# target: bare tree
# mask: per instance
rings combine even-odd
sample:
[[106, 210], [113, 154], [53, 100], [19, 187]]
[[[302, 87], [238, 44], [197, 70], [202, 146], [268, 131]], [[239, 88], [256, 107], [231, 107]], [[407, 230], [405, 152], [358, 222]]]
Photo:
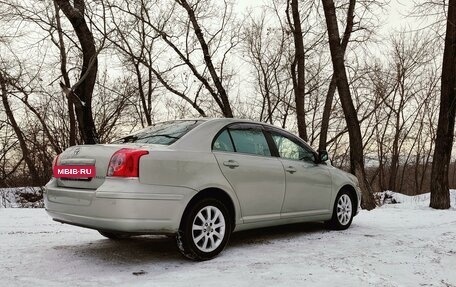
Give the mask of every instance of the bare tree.
[[[148, 23], [149, 19], [146, 10], [145, 3], [141, 2], [139, 11], [131, 10], [125, 10], [127, 15], [133, 18], [137, 24], [134, 28], [129, 28], [129, 18], [123, 18], [117, 19], [114, 15], [117, 11], [123, 9], [118, 6], [112, 5], [110, 11], [113, 16], [112, 24], [114, 25], [114, 36], [107, 37], [113, 46], [124, 55], [126, 62], [131, 65], [134, 75], [137, 81], [136, 85], [142, 109], [139, 114], [144, 116], [147, 125], [152, 124], [152, 112], [153, 92], [158, 88], [154, 81], [161, 84], [165, 89], [181, 98], [191, 105], [201, 116], [206, 117], [206, 113], [200, 106], [198, 102], [198, 93], [193, 99], [182, 91], [172, 85], [166, 78], [166, 72], [161, 71], [153, 61], [161, 55], [154, 53], [155, 43], [160, 36], [154, 35], [156, 32]], [[168, 71], [174, 70], [171, 67]], [[118, 9], [113, 10], [114, 6]], [[141, 115], [141, 122], [143, 118]]]
[[[238, 17], [231, 1], [195, 0], [161, 1], [157, 0], [43, 1], [0, 0], [0, 22], [5, 28], [0, 31], [0, 59], [4, 85], [0, 109], [0, 186], [22, 184], [28, 181], [44, 183], [50, 175], [52, 158], [70, 145], [82, 143], [85, 102], [82, 98], [90, 94], [90, 108], [98, 142], [107, 142], [126, 133], [162, 120], [193, 116], [239, 116], [279, 125], [300, 134], [311, 145], [319, 141], [319, 147], [331, 152], [334, 166], [353, 171], [360, 180], [365, 199], [369, 199], [369, 185], [376, 191], [391, 189], [411, 195], [427, 191], [430, 183], [436, 133], [438, 101], [436, 95], [440, 90], [440, 52], [437, 45], [422, 45], [429, 40], [427, 34], [409, 33], [391, 37], [396, 41], [382, 41], [380, 54], [375, 48], [369, 51], [376, 13], [380, 0], [336, 2], [335, 15], [324, 23], [318, 3], [306, 0], [269, 1], [259, 9], [252, 10], [246, 17]], [[450, 188], [456, 178], [456, 164], [454, 159], [448, 164]], [[441, 102], [448, 106], [446, 122], [452, 123], [453, 106], [451, 98]], [[28, 57], [18, 49], [24, 47], [36, 57]], [[455, 79], [448, 77], [441, 84], [448, 91], [448, 84]], [[34, 167], [38, 178], [34, 180], [28, 166]], [[337, 23], [346, 27], [338, 35]], [[330, 49], [325, 41], [329, 29]], [[62, 96], [59, 80], [67, 94]], [[71, 19], [81, 24], [76, 30]], [[441, 26], [432, 26], [439, 34]]]
[[72, 87], [68, 87], [65, 83], [61, 82], [61, 86], [67, 97], [71, 99], [75, 107], [80, 133], [85, 144], [95, 144], [99, 141], [92, 113], [92, 97], [97, 75], [98, 63], [97, 57], [99, 51], [96, 50], [93, 34], [89, 28], [85, 19], [85, 9], [86, 5], [84, 0], [74, 0], [74, 6], [71, 5], [69, 0], [54, 0], [70, 22], [78, 38], [81, 47], [83, 60], [79, 80]]
[[218, 74], [214, 65], [213, 61], [207, 42], [206, 38], [204, 37], [202, 29], [196, 15], [195, 10], [199, 4], [198, 2], [192, 5], [191, 5], [185, 0], [176, 0], [176, 2], [184, 8], [187, 12], [190, 21], [193, 27], [194, 32], [197, 38], [203, 53], [204, 61], [216, 88], [218, 93], [218, 97], [221, 104], [220, 107], [225, 117], [233, 117], [233, 113], [229, 102], [227, 93]]
[[[301, 18], [298, 0], [287, 0], [287, 10], [286, 10], [288, 22], [293, 35], [295, 49], [293, 62], [291, 64], [290, 69], [292, 78], [295, 100], [296, 116], [299, 136], [306, 141], [308, 140], [306, 118], [304, 107], [305, 103], [304, 101], [305, 93], [305, 52], [302, 27], [301, 26]], [[291, 13], [292, 17], [290, 17], [290, 5], [291, 7]]]
[[[35, 58], [37, 63], [32, 64], [32, 61], [28, 61], [21, 59], [16, 55], [15, 48], [11, 48], [12, 57], [17, 63], [21, 71], [21, 75], [17, 75], [18, 78], [23, 76], [33, 78], [35, 81], [22, 83], [19, 80], [15, 82], [17, 88], [21, 90], [24, 96], [20, 99], [37, 117], [42, 124], [45, 131], [49, 129], [49, 121], [46, 122], [47, 128], [37, 112], [39, 108], [29, 102], [26, 94], [30, 94], [38, 88], [41, 95], [50, 95], [55, 91], [48, 87], [43, 87], [44, 83], [40, 83], [41, 87], [37, 87], [36, 79], [43, 79], [42, 70], [47, 69], [47, 74], [52, 75], [54, 73], [49, 73], [49, 69], [53, 69], [54, 65], [60, 67], [60, 74], [66, 87], [71, 87], [70, 71], [67, 67], [68, 60], [73, 60], [68, 58], [68, 51], [75, 50], [77, 54], [79, 47], [73, 39], [75, 34], [70, 33], [62, 28], [60, 10], [54, 1], [26, 2], [13, 1], [6, 3], [2, 3], [9, 13], [4, 21], [10, 21], [16, 24], [22, 23], [26, 23], [24, 35], [32, 33], [36, 34], [41, 38], [35, 43], [29, 45], [29, 48], [39, 51], [43, 49], [39, 48], [49, 40], [58, 49], [60, 60], [43, 68], [44, 63], [49, 61], [49, 57]], [[54, 143], [53, 148], [56, 152], [63, 147], [69, 145], [74, 145], [80, 142], [78, 136], [76, 118], [74, 110], [73, 98], [62, 96], [67, 103], [67, 113], [59, 115], [68, 119], [68, 134], [63, 137], [66, 139], [58, 149]], [[22, 40], [22, 36], [17, 34], [15, 42]], [[32, 66], [38, 67], [38, 71], [33, 71]], [[66, 46], [65, 39], [71, 44]], [[59, 138], [58, 142], [64, 139]], [[38, 28], [31, 32], [33, 28]]]
[[344, 113], [349, 133], [350, 147], [350, 161], [351, 171], [357, 176], [361, 188], [363, 192], [362, 203], [362, 207], [369, 210], [376, 206], [372, 191], [366, 176], [364, 165], [363, 147], [362, 138], [359, 121], [357, 117], [357, 113], [353, 104], [344, 63], [344, 51], [341, 45], [335, 7], [333, 0], [322, 0], [328, 31], [330, 51], [339, 95]]
[[437, 209], [448, 209], [450, 205], [449, 183], [448, 179], [452, 148], [453, 146], [454, 130], [456, 111], [456, 0], [449, 0], [444, 52], [443, 59], [441, 83], [440, 106], [434, 154], [432, 162], [431, 183], [430, 187], [431, 193], [430, 207]]
[[39, 174], [34, 164], [34, 163], [30, 157], [30, 152], [27, 146], [26, 140], [17, 122], [8, 100], [8, 89], [7, 87], [10, 80], [8, 75], [4, 73], [4, 72], [0, 70], [0, 84], [2, 101], [8, 120], [16, 135], [22, 152], [22, 158], [25, 162], [29, 170], [31, 176], [34, 182], [35, 183], [39, 183]]
[[[260, 121], [279, 124], [284, 127], [286, 126], [289, 114], [293, 111], [293, 88], [290, 79], [290, 63], [288, 54], [292, 53], [289, 49], [290, 38], [282, 23], [280, 10], [276, 5], [272, 9], [263, 5], [261, 13], [250, 13], [245, 25], [243, 38], [245, 51], [248, 56], [244, 59], [252, 66], [253, 72], [255, 91], [262, 97], [257, 101], [252, 101], [252, 109], [257, 113], [251, 117]], [[254, 109], [259, 106], [259, 110]]]
[[[326, 95], [325, 100], [325, 105], [323, 111], [319, 141], [319, 150], [326, 150], [328, 129], [329, 127], [329, 123], [333, 102], [334, 95], [336, 91], [337, 86], [335, 74], [333, 73]], [[347, 11], [346, 24], [344, 33], [342, 39], [341, 46], [344, 56], [353, 30], [354, 24], [354, 16], [356, 0], [350, 0], [349, 5]]]
[[[60, 60], [60, 68], [65, 87], [71, 87], [71, 83], [67, 67], [67, 55], [63, 32], [61, 23], [60, 14], [60, 10], [56, 2], [53, 1], [55, 13], [55, 29], [57, 32], [58, 37], [56, 40], [51, 32], [51, 40], [59, 50]], [[69, 145], [71, 146], [76, 145], [77, 133], [77, 127], [76, 118], [73, 101], [70, 97], [67, 97], [68, 112], [69, 122]]]
[[[159, 38], [166, 46], [168, 51], [174, 54], [177, 61], [172, 61], [173, 65], [166, 63], [167, 68], [158, 69], [155, 65], [139, 57], [135, 47], [120, 47], [124, 53], [131, 55], [131, 49], [135, 52], [135, 59], [153, 71], [157, 79], [167, 90], [188, 102], [197, 110], [199, 114], [205, 116], [206, 114], [199, 106], [196, 101], [199, 95], [205, 90], [215, 102], [222, 114], [226, 117], [232, 117], [233, 113], [226, 88], [230, 77], [226, 75], [227, 70], [226, 63], [229, 54], [239, 42], [239, 27], [235, 26], [228, 28], [232, 21], [232, 4], [225, 1], [218, 11], [214, 12], [221, 24], [210, 27], [201, 24], [205, 19], [215, 19], [205, 14], [209, 9], [214, 9], [220, 5], [211, 6], [205, 1], [197, 1], [190, 3], [186, 1], [175, 1], [163, 6], [169, 9], [157, 18], [149, 12], [160, 6], [161, 2], [138, 0], [129, 5], [114, 2], [109, 5], [114, 13], [123, 13], [142, 23], [152, 30], [145, 37], [152, 38]], [[187, 88], [190, 75], [195, 78], [198, 84], [197, 88], [187, 89], [192, 91], [196, 94], [194, 100], [174, 86], [173, 79], [167, 78], [170, 73], [174, 79], [177, 71], [184, 76], [183, 85]], [[183, 66], [191, 72], [182, 72]], [[164, 57], [169, 58], [169, 53]], [[122, 41], [126, 42], [127, 38]]]

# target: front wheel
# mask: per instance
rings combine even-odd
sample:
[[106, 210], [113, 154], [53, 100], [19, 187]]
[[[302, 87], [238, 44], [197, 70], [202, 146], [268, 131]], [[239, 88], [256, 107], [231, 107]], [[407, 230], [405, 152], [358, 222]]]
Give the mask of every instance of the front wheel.
[[347, 229], [351, 225], [354, 215], [354, 203], [353, 199], [351, 195], [348, 191], [342, 190], [337, 196], [334, 204], [333, 213], [331, 220], [327, 221], [326, 224], [330, 229], [339, 230], [343, 230]]
[[180, 228], [177, 235], [177, 242], [179, 249], [183, 255], [190, 259], [199, 261], [212, 259], [222, 251], [228, 242], [232, 229], [232, 224], [228, 210], [224, 203], [215, 198], [206, 198], [193, 205], [182, 220]]

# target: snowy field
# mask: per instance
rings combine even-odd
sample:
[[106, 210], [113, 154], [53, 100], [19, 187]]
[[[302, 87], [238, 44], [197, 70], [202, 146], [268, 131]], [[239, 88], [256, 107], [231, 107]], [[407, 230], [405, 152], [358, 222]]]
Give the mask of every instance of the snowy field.
[[[197, 263], [189, 261], [179, 255], [173, 239], [165, 237], [139, 237], [120, 242], [113, 242], [104, 238], [95, 231], [52, 222], [43, 209], [0, 208], [0, 286], [218, 286], [422, 286], [456, 286], [456, 209], [441, 211], [429, 209], [426, 195], [418, 197], [398, 196], [403, 203], [386, 205], [371, 212], [363, 211], [355, 218], [352, 227], [345, 232], [326, 231], [321, 224], [302, 224], [235, 233], [225, 251], [217, 258], [211, 261]], [[452, 192], [452, 200], [455, 207], [456, 192]]]

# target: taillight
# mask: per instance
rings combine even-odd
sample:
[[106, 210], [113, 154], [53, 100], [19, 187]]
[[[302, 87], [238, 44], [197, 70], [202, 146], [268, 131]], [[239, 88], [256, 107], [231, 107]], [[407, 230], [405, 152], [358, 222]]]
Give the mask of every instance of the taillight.
[[52, 163], [52, 168], [54, 171], [54, 167], [59, 164], [59, 158], [60, 154], [56, 156], [55, 157]]
[[148, 151], [128, 148], [123, 148], [114, 153], [110, 160], [107, 172], [107, 176], [120, 177], [139, 177], [139, 161], [140, 157], [149, 153]]

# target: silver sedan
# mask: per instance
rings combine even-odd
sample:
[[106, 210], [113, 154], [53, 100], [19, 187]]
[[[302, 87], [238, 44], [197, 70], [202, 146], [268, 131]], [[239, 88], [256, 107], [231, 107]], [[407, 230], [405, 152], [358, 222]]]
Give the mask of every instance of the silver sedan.
[[328, 227], [339, 230], [348, 228], [360, 208], [360, 191], [355, 177], [332, 166], [326, 152], [316, 152], [298, 137], [280, 128], [271, 125], [245, 120], [225, 119], [187, 119], [158, 123], [109, 144], [71, 146], [54, 160], [55, 166], [91, 166], [96, 173], [92, 176], [67, 177], [63, 176], [53, 177], [46, 186], [45, 199], [46, 210], [55, 221], [95, 229], [108, 238], [117, 239], [144, 234], [175, 234], [180, 251], [187, 257], [196, 260], [212, 259], [224, 249], [232, 232], [249, 229], [309, 221], [324, 221]]

